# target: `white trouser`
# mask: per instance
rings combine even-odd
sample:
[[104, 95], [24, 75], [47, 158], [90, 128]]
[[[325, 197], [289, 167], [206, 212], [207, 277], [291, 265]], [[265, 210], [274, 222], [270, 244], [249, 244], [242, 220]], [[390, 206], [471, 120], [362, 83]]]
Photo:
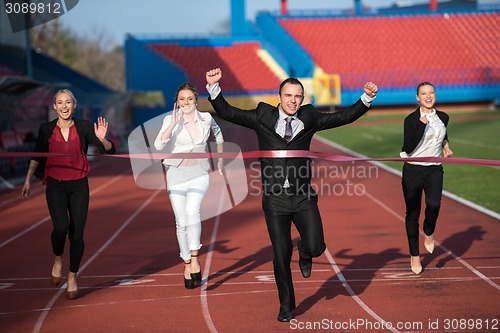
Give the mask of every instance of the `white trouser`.
[[180, 256], [183, 260], [187, 260], [191, 259], [191, 251], [198, 251], [202, 246], [200, 241], [201, 233], [200, 206], [209, 186], [209, 176], [207, 172], [200, 169], [199, 166], [179, 167], [174, 167], [170, 166], [167, 172], [167, 187], [176, 222], [176, 232], [180, 250]]

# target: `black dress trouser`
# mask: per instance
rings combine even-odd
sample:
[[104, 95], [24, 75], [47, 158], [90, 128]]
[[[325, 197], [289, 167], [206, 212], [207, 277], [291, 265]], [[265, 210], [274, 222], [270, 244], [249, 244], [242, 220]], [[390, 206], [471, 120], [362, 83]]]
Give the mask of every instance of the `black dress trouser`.
[[51, 234], [51, 238], [54, 256], [62, 256], [64, 249], [66, 237], [69, 235], [70, 247], [70, 271], [77, 274], [84, 251], [84, 229], [86, 222], [89, 204], [89, 191], [88, 178], [86, 177], [78, 180], [62, 181], [47, 177], [46, 192], [46, 199], [48, 208], [53, 224], [53, 230]]
[[326, 249], [321, 218], [317, 203], [317, 195], [311, 188], [312, 194], [288, 194], [284, 193], [276, 194], [263, 194], [262, 203], [269, 235], [271, 240], [274, 253], [274, 274], [279, 296], [281, 311], [291, 311], [296, 307], [294, 291], [292, 279], [291, 267], [290, 267], [293, 248], [291, 236], [291, 223], [293, 222], [298, 231], [301, 238], [301, 247], [299, 251], [300, 256], [307, 259], [320, 256]]
[[405, 223], [410, 252], [412, 256], [419, 256], [419, 221], [423, 191], [425, 194], [425, 201], [426, 205], [423, 229], [424, 233], [429, 236], [434, 233], [438, 216], [440, 210], [443, 187], [443, 169], [442, 165], [432, 165], [428, 166], [416, 165], [405, 163], [403, 167], [402, 184], [403, 191], [406, 207], [406, 214]]

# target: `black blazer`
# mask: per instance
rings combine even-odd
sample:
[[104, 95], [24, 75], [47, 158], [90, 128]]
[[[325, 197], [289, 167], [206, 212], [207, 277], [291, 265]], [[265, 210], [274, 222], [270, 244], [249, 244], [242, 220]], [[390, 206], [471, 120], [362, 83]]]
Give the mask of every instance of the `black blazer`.
[[[243, 110], [229, 105], [220, 93], [215, 99], [208, 98], [214, 109], [220, 117], [233, 123], [253, 129], [257, 135], [260, 150], [309, 150], [311, 140], [315, 132], [340, 126], [351, 123], [367, 112], [372, 107], [368, 107], [360, 100], [348, 108], [334, 113], [319, 113], [311, 104], [300, 106], [297, 115], [304, 125], [304, 129], [300, 132], [288, 143], [279, 135], [275, 131], [275, 125], [279, 117], [279, 111], [277, 106], [273, 106], [266, 103], [260, 102], [255, 110]], [[262, 186], [265, 193], [280, 193], [283, 189], [283, 185], [287, 176], [291, 187], [286, 191], [293, 193], [302, 193], [302, 191], [309, 191], [311, 176], [311, 160], [307, 158], [261, 158], [261, 168]]]
[[[89, 143], [99, 148], [101, 153], [114, 154], [116, 150], [115, 145], [110, 141], [112, 145], [110, 150], [106, 151], [103, 145], [95, 135], [93, 126], [91, 122], [87, 120], [81, 120], [73, 118], [75, 127], [78, 133], [83, 153], [87, 154]], [[52, 134], [57, 122], [57, 119], [40, 125], [38, 133], [38, 138], [33, 152], [44, 153], [49, 152], [49, 145], [48, 141]], [[40, 178], [43, 178], [47, 157], [42, 157], [38, 156], [31, 159], [39, 162], [35, 175]]]
[[[417, 110], [413, 112], [406, 117], [404, 121], [404, 140], [402, 150], [408, 154], [412, 153], [416, 148], [423, 136], [426, 125], [420, 121], [420, 108], [417, 108]], [[449, 120], [449, 116], [444, 112], [436, 110], [437, 115], [446, 127], [447, 127]], [[448, 137], [446, 132], [444, 140], [448, 141]]]

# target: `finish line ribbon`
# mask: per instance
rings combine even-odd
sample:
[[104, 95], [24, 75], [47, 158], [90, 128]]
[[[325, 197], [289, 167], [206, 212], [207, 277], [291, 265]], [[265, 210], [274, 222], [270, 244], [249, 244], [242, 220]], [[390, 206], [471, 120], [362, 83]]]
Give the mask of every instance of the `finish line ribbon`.
[[[258, 158], [306, 158], [338, 162], [375, 161], [414, 162], [424, 162], [450, 164], [456, 164], [486, 166], [500, 166], [500, 160], [480, 159], [471, 158], [417, 157], [402, 158], [400, 157], [388, 158], [352, 157], [354, 156], [339, 155], [323, 152], [316, 152], [305, 150], [257, 150], [259, 151], [236, 152], [212, 153], [147, 153], [125, 154], [115, 154], [111, 155], [103, 154], [87, 154], [84, 156], [102, 156], [119, 158], [157, 160], [170, 159], [194, 159], [209, 158], [216, 159], [218, 158], [229, 159], [241, 158], [245, 159]], [[23, 152], [0, 152], [0, 158], [31, 157], [66, 156], [82, 156], [85, 154], [49, 153]]]

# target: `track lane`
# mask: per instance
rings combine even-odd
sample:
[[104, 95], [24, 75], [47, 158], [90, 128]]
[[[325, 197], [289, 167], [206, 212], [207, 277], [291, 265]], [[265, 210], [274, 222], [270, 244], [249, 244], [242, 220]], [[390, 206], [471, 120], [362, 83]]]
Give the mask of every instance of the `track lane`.
[[[202, 269], [207, 282], [203, 289], [185, 290], [182, 284], [182, 273], [168, 196], [164, 190], [85, 268], [78, 278], [83, 297], [71, 302], [59, 296], [43, 322], [40, 332], [55, 332], [101, 330], [112, 332], [184, 332], [188, 331], [213, 332], [205, 319], [203, 306], [207, 307], [213, 327], [218, 332], [290, 332], [291, 325], [275, 322], [279, 305], [272, 270], [272, 254], [258, 195], [250, 195], [237, 207], [221, 215], [216, 236], [211, 238], [216, 224], [215, 218], [203, 223]], [[382, 319], [392, 322], [419, 322], [428, 325], [430, 321], [452, 318], [498, 318], [498, 291], [439, 248], [432, 255], [421, 252], [425, 271], [419, 277], [410, 272], [404, 225], [397, 216], [405, 213], [398, 177], [381, 171], [377, 177], [356, 180], [362, 182], [370, 195], [386, 205], [388, 210], [366, 195], [359, 198], [346, 195], [323, 196], [320, 201], [328, 250], [353, 292]], [[58, 289], [50, 286], [43, 272], [51, 272], [50, 223], [45, 224], [0, 248], [0, 283], [15, 283], [15, 286], [0, 290], [0, 323], [6, 332], [31, 332], [40, 313]], [[500, 273], [498, 254], [498, 221], [444, 197], [443, 206], [436, 233], [439, 242], [498, 285]], [[325, 254], [314, 261], [312, 278], [303, 280], [298, 269], [298, 256], [295, 250], [292, 265], [297, 302], [297, 320], [302, 323], [329, 320], [339, 323], [360, 319], [376, 322], [350, 295], [334, 270], [330, 258]], [[121, 224], [151, 195], [151, 191], [137, 188], [130, 175], [91, 198], [91, 215], [86, 231], [87, 248], [82, 265], [100, 250]], [[44, 195], [32, 201], [24, 201], [0, 212], [1, 220], [10, 222], [0, 225], [0, 243], [46, 214]], [[127, 162], [114, 161], [102, 170], [92, 170], [91, 190], [112, 178], [117, 170], [128, 170]], [[312, 150], [333, 152], [331, 148], [315, 141]], [[20, 227], [11, 220], [25, 213], [27, 217]], [[333, 185], [345, 182], [344, 178], [329, 177]], [[185, 313], [190, 313], [191, 320], [182, 320]], [[247, 133], [238, 130], [238, 138]], [[295, 245], [298, 236], [293, 230]], [[249, 168], [247, 176], [255, 172]], [[418, 332], [430, 330], [404, 330]]]

